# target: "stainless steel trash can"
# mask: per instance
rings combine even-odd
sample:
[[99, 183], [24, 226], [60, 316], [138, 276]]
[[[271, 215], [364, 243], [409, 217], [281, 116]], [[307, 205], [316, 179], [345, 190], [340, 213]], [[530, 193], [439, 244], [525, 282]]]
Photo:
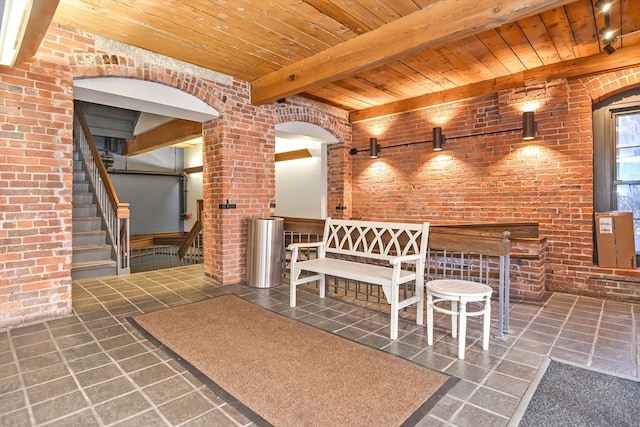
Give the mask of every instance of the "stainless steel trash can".
[[282, 271], [284, 244], [284, 222], [283, 218], [270, 217], [266, 218], [250, 219], [248, 225], [248, 244], [246, 281], [249, 286], [260, 288], [267, 288], [280, 285], [282, 278]]

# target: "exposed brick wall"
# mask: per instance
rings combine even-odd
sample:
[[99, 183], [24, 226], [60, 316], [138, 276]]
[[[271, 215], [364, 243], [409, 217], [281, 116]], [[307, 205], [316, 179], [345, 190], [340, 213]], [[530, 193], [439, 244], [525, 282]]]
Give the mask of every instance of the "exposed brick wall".
[[[219, 118], [203, 124], [204, 145], [203, 190], [204, 199], [205, 273], [223, 283], [238, 283], [244, 280], [246, 257], [246, 220], [271, 214], [270, 204], [275, 201], [275, 123], [290, 120], [302, 120], [318, 124], [350, 144], [350, 130], [345, 112], [307, 100], [292, 98], [286, 110], [278, 110], [275, 104], [259, 107], [251, 106], [249, 84], [204, 70], [199, 76], [185, 71], [195, 68], [175, 65], [175, 61], [139, 52], [130, 55], [132, 49], [52, 23], [35, 58], [11, 70], [0, 70], [0, 133], [3, 150], [0, 155], [0, 328], [71, 312], [72, 190], [72, 167], [73, 79], [107, 76], [141, 79], [168, 85], [196, 97], [210, 105], [220, 113]], [[219, 203], [236, 203], [237, 209], [220, 210]], [[348, 187], [341, 178], [332, 188]]]
[[70, 119], [73, 110], [69, 66], [55, 58], [43, 58], [0, 72], [0, 319], [0, 328], [39, 319], [68, 314], [71, 310], [71, 285], [70, 270], [71, 261], [72, 145], [72, 123]]
[[[593, 169], [592, 102], [604, 98], [593, 79], [568, 81], [561, 80], [385, 118], [357, 123], [353, 125], [353, 145], [360, 149], [367, 149], [369, 137], [377, 136], [382, 149], [379, 160], [369, 159], [365, 152], [352, 157], [353, 216], [371, 219], [428, 220], [435, 224], [539, 221], [541, 237], [547, 237], [546, 289], [634, 300], [640, 300], [638, 273], [593, 268]], [[538, 134], [534, 141], [522, 141], [522, 110], [530, 103], [535, 104]], [[608, 81], [607, 87], [618, 92], [637, 83], [637, 69], [597, 77]], [[448, 139], [443, 152], [432, 152], [430, 142], [414, 143], [431, 139], [431, 128], [440, 125]], [[609, 286], [601, 288], [594, 277], [604, 275]]]

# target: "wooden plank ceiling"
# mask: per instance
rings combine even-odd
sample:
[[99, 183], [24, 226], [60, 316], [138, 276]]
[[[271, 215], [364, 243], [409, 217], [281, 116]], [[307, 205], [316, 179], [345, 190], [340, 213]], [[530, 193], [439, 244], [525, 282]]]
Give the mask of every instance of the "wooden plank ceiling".
[[350, 111], [354, 121], [479, 95], [547, 76], [573, 75], [597, 72], [640, 63], [640, 6], [637, 0], [614, 0], [609, 12], [610, 26], [619, 37], [611, 44], [617, 51], [610, 55], [603, 54], [604, 43], [598, 31], [606, 25], [604, 13], [594, 6], [597, 0], [495, 0], [488, 2], [471, 0], [168, 0], [61, 0], [53, 20], [101, 36], [129, 44], [217, 71], [252, 83], [253, 103], [264, 103], [296, 93]]

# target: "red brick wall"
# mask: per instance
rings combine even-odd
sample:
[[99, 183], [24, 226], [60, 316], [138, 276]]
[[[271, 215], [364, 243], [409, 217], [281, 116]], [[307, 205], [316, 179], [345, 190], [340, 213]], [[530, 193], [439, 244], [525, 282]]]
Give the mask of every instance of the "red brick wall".
[[55, 58], [35, 60], [12, 69], [0, 72], [0, 309], [0, 328], [43, 318], [63, 315], [71, 312], [71, 280], [70, 275], [71, 251], [72, 155], [72, 123], [69, 118], [73, 107], [68, 66]]
[[[205, 101], [220, 113], [219, 118], [203, 125], [204, 145], [204, 193], [205, 273], [223, 283], [238, 283], [244, 280], [246, 257], [246, 219], [272, 214], [271, 203], [275, 201], [274, 124], [290, 120], [310, 121], [329, 130], [342, 141], [350, 141], [350, 130], [345, 112], [306, 100], [291, 98], [285, 107], [274, 104], [261, 107], [250, 106], [249, 83], [234, 80], [229, 84], [210, 80], [175, 70], [163, 63], [153, 63], [144, 56], [128, 57], [118, 52], [98, 51], [92, 37], [53, 23], [50, 28], [35, 58], [11, 70], [0, 69], [0, 144], [0, 272], [0, 328], [71, 312], [72, 184], [72, 167], [73, 79], [102, 76], [136, 78], [172, 86]], [[219, 204], [227, 202], [236, 204], [236, 209], [219, 209]], [[344, 182], [340, 179], [334, 188], [344, 188]]]
[[[589, 90], [589, 85], [595, 88], [594, 79], [557, 81], [399, 115], [357, 123], [353, 127], [353, 146], [366, 150], [370, 137], [377, 136], [382, 149], [379, 159], [370, 159], [364, 152], [352, 157], [353, 216], [371, 219], [428, 220], [435, 224], [538, 221], [540, 225], [540, 235], [547, 238], [546, 289], [639, 300], [640, 275], [635, 272], [607, 271], [593, 267], [593, 179], [592, 102], [603, 97], [601, 91]], [[534, 141], [522, 141], [522, 111], [529, 102], [537, 104], [535, 116], [538, 126], [538, 134]], [[617, 90], [638, 84], [637, 69], [597, 77], [609, 80], [608, 87]], [[431, 139], [431, 128], [441, 126], [447, 138], [444, 152], [433, 152], [430, 142], [414, 143]], [[595, 277], [604, 273], [609, 286], [601, 286]]]

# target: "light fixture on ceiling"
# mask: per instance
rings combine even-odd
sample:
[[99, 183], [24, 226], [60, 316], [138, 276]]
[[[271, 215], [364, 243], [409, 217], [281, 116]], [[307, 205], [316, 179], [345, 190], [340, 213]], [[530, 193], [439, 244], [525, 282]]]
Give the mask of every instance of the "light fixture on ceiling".
[[433, 151], [439, 151], [443, 150], [443, 147], [445, 143], [445, 137], [442, 133], [442, 128], [440, 127], [434, 127], [432, 132], [433, 136], [432, 138], [433, 144]]
[[380, 146], [377, 142], [377, 138], [370, 138], [370, 158], [378, 158], [378, 155], [381, 150]]
[[32, 6], [32, 1], [22, 0], [0, 0], [0, 11], [2, 20], [0, 24], [0, 65], [5, 66], [12, 67], [15, 63], [21, 45], [30, 11]]
[[603, 48], [604, 52], [608, 55], [610, 55], [615, 52], [616, 49], [610, 44], [612, 43], [606, 43]]
[[522, 129], [523, 133], [523, 140], [532, 140], [535, 138], [536, 130], [536, 124], [534, 115], [534, 111], [527, 111], [523, 113], [523, 125]]
[[605, 13], [609, 11], [613, 2], [610, 0], [599, 0], [594, 4], [595, 8], [600, 10], [601, 12]]

